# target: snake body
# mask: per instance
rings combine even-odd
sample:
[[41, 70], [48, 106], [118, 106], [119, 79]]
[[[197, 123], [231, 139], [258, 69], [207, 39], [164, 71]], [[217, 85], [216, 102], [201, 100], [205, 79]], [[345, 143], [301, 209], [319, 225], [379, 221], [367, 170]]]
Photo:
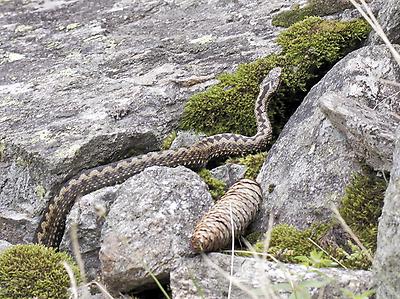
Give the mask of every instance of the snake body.
[[180, 165], [195, 169], [203, 166], [210, 160], [221, 157], [243, 155], [258, 151], [264, 150], [271, 139], [272, 129], [267, 114], [266, 108], [272, 95], [278, 87], [280, 80], [281, 68], [273, 68], [260, 85], [260, 92], [255, 104], [255, 114], [257, 125], [257, 134], [251, 137], [228, 133], [214, 135], [203, 139], [190, 147], [149, 153], [83, 171], [79, 174], [66, 182], [61, 188], [57, 196], [50, 200], [41, 219], [35, 235], [34, 242], [57, 248], [60, 243], [64, 233], [66, 218], [77, 199], [84, 195], [104, 187], [119, 184], [148, 167], [156, 165], [174, 167]]

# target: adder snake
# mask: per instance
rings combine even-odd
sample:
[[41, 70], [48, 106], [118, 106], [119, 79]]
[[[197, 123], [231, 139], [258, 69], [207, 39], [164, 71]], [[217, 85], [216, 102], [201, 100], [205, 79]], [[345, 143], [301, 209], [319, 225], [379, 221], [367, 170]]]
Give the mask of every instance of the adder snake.
[[130, 177], [142, 171], [146, 168], [154, 165], [174, 167], [181, 165], [191, 168], [198, 168], [203, 166], [211, 159], [228, 156], [244, 155], [265, 149], [272, 136], [272, 129], [267, 114], [266, 108], [271, 97], [278, 87], [280, 80], [281, 68], [273, 68], [260, 85], [260, 92], [255, 104], [255, 114], [257, 125], [257, 134], [251, 137], [231, 133], [219, 134], [207, 137], [190, 147], [149, 153], [83, 171], [79, 174], [66, 182], [55, 197], [51, 199], [43, 214], [35, 235], [35, 242], [51, 247], [58, 247], [61, 241], [65, 227], [66, 218], [76, 200], [84, 195], [104, 187], [122, 183]]

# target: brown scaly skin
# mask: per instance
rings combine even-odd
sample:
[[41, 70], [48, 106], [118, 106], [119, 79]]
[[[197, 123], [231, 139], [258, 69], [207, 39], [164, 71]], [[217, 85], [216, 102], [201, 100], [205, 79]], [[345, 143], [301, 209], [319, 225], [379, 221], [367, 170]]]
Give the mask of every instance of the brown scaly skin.
[[229, 156], [245, 155], [254, 152], [264, 150], [271, 138], [272, 129], [266, 111], [266, 107], [272, 95], [278, 87], [280, 80], [281, 68], [273, 68], [260, 86], [260, 93], [256, 101], [255, 110], [257, 125], [257, 134], [251, 137], [234, 134], [220, 134], [208, 137], [188, 148], [182, 148], [157, 152], [152, 152], [139, 156], [133, 157], [84, 171], [65, 183], [56, 197], [52, 198], [44, 212], [36, 232], [34, 242], [48, 246], [58, 248], [64, 232], [66, 218], [76, 200], [84, 195], [104, 187], [122, 183], [130, 177], [151, 166], [164, 166], [175, 167], [180, 165], [195, 169], [203, 166], [212, 159]]

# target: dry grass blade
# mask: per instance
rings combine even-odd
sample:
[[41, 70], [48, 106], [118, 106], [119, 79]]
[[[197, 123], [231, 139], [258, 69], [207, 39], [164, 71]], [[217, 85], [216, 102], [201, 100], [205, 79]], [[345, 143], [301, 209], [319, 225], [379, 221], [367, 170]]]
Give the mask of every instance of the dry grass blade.
[[77, 235], [77, 225], [78, 224], [74, 223], [71, 225], [70, 232], [70, 237], [72, 245], [72, 249], [77, 263], [79, 268], [80, 272], [81, 279], [83, 284], [86, 284], [87, 281], [86, 276], [84, 264], [80, 251], [80, 248]]
[[[259, 208], [262, 198], [261, 189], [257, 182], [247, 179], [242, 179], [233, 185], [227, 192], [201, 219], [196, 226], [191, 240], [192, 248], [197, 252], [206, 251], [214, 251], [223, 248], [229, 244], [232, 237], [237, 237], [241, 235], [254, 218]], [[230, 223], [232, 218], [233, 225]]]
[[340, 214], [337, 208], [333, 205], [332, 204], [331, 209], [334, 213], [336, 217], [339, 221], [344, 230], [349, 234], [356, 243], [366, 254], [368, 259], [372, 262], [373, 262], [373, 258], [369, 252], [352, 230], [347, 224], [343, 218]]
[[256, 299], [258, 298], [249, 287], [248, 287], [242, 283], [236, 278], [231, 276], [217, 265], [210, 260], [210, 258], [208, 258], [206, 254], [202, 254], [202, 257], [205, 262], [219, 273], [225, 278], [232, 281], [234, 285], [242, 290], [247, 294], [248, 294], [250, 298]]
[[[396, 50], [389, 40], [387, 36], [384, 32], [382, 28], [377, 20], [373, 14], [370, 8], [366, 2], [364, 0], [350, 0], [350, 1], [353, 5], [360, 13], [370, 25], [373, 29], [380, 37], [388, 48], [392, 54], [394, 58], [400, 67], [400, 55]], [[360, 1], [360, 3], [356, 2]]]
[[66, 270], [70, 280], [70, 286], [71, 294], [71, 298], [76, 299], [78, 299], [78, 293], [77, 286], [77, 282], [72, 269], [71, 268], [68, 264], [67, 262], [63, 261], [62, 264], [63, 266]]
[[[234, 233], [234, 226], [232, 210], [232, 206], [230, 203], [230, 211], [231, 229], [231, 238], [232, 236], [231, 243], [231, 247], [232, 251], [231, 256], [230, 277], [233, 277], [234, 258], [235, 240]], [[232, 287], [232, 279], [229, 280], [228, 299], [232, 298], [231, 297]]]

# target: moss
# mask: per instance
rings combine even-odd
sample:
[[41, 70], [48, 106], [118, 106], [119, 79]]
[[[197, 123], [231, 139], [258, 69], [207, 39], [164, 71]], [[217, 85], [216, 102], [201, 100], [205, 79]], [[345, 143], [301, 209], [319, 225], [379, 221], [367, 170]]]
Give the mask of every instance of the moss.
[[8, 248], [0, 254], [0, 298], [39, 298], [43, 299], [50, 298], [68, 298], [69, 278], [61, 262], [65, 261], [70, 265], [74, 272], [76, 277], [79, 277], [77, 268], [70, 257], [66, 253], [57, 252], [53, 249], [34, 244], [36, 245], [18, 245]]
[[274, 227], [271, 234], [271, 240], [268, 253], [274, 256], [284, 262], [290, 262], [297, 263], [298, 261], [295, 257], [302, 256], [308, 256], [315, 247], [315, 245], [308, 240], [309, 238], [316, 242], [323, 237], [329, 228], [329, 225], [314, 225], [307, 229], [303, 230], [299, 230], [293, 226], [285, 224], [281, 224]]
[[235, 73], [230, 74], [226, 73], [219, 76], [220, 83], [213, 86], [204, 92], [193, 95], [186, 104], [184, 110], [180, 123], [180, 127], [187, 130], [191, 129], [211, 135], [226, 132], [232, 132], [251, 136], [256, 132], [256, 125], [254, 115], [254, 108], [255, 100], [259, 91], [259, 86], [260, 80], [266, 76], [269, 70], [273, 68], [276, 64], [275, 54], [248, 64], [241, 64]]
[[212, 175], [208, 169], [202, 168], [198, 173], [199, 175], [204, 181], [208, 186], [211, 195], [214, 200], [219, 199], [225, 192], [226, 188], [226, 184], [222, 181], [215, 178]]
[[283, 67], [282, 82], [277, 93], [270, 102], [268, 109], [268, 114], [273, 126], [274, 137], [276, 137], [287, 120], [301, 102], [306, 92], [318, 79], [322, 77], [331, 66], [349, 52], [355, 49], [367, 36], [370, 30], [367, 24], [360, 20], [348, 22], [326, 21], [316, 17], [312, 17], [293, 25], [285, 31], [280, 33], [277, 42], [282, 48], [282, 52], [278, 54], [273, 54], [249, 63], [239, 65], [237, 72], [221, 74], [218, 78], [220, 82], [203, 92], [193, 95], [186, 104], [180, 122], [180, 127], [186, 130], [190, 129], [203, 132], [208, 135], [226, 132], [231, 132], [250, 136], [256, 134], [256, 124], [254, 114], [254, 104], [259, 92], [259, 84], [272, 68], [278, 66]]
[[262, 153], [261, 153], [250, 155], [245, 156], [245, 157], [230, 159], [227, 160], [228, 163], [233, 163], [243, 165], [247, 167], [247, 169], [244, 176], [249, 179], [256, 179], [257, 176], [264, 162], [266, 157], [266, 153], [264, 152]]
[[[340, 240], [338, 245], [336, 240], [331, 239], [327, 241], [329, 235], [338, 228], [334, 222], [325, 224], [314, 224], [309, 228], [304, 230], [300, 230], [288, 224], [279, 224], [272, 229], [270, 245], [268, 251], [273, 257], [283, 262], [298, 263], [305, 259], [304, 258], [312, 256], [312, 253], [316, 251], [319, 252], [324, 260], [332, 259], [332, 261], [339, 261], [338, 265], [343, 265], [348, 268], [353, 269], [368, 269], [371, 265], [366, 252], [364, 252], [356, 246], [349, 240], [349, 235], [344, 241]], [[257, 252], [264, 252], [264, 245], [263, 241], [258, 241], [253, 246]], [[325, 253], [321, 254], [316, 246], [308, 239], [312, 240], [324, 248]], [[341, 242], [346, 242], [345, 247]]]
[[337, 13], [353, 7], [349, 1], [343, 0], [310, 0], [308, 4], [302, 7], [298, 5], [293, 5], [291, 9], [287, 11], [284, 11], [275, 15], [272, 20], [272, 25], [284, 27], [288, 27], [295, 23], [303, 20], [308, 17], [313, 16], [325, 16]]
[[161, 146], [161, 150], [166, 150], [170, 149], [171, 146], [173, 142], [176, 138], [177, 137], [177, 133], [176, 131], [172, 131], [171, 133], [167, 135], [163, 141]]
[[352, 241], [348, 240], [348, 249], [338, 248], [331, 250], [333, 256], [340, 261], [341, 264], [350, 269], [365, 269], [365, 270], [369, 269], [372, 265], [368, 255], [372, 256], [372, 253], [370, 249], [368, 249], [368, 253], [362, 250], [356, 245]]
[[376, 248], [376, 244], [379, 218], [382, 212], [384, 200], [384, 195], [387, 187], [387, 183], [384, 178], [378, 176], [370, 169], [364, 168], [364, 174], [355, 174], [352, 179], [349, 185], [346, 187], [345, 194], [341, 202], [341, 206], [339, 210], [342, 217], [367, 248], [375, 252]]

